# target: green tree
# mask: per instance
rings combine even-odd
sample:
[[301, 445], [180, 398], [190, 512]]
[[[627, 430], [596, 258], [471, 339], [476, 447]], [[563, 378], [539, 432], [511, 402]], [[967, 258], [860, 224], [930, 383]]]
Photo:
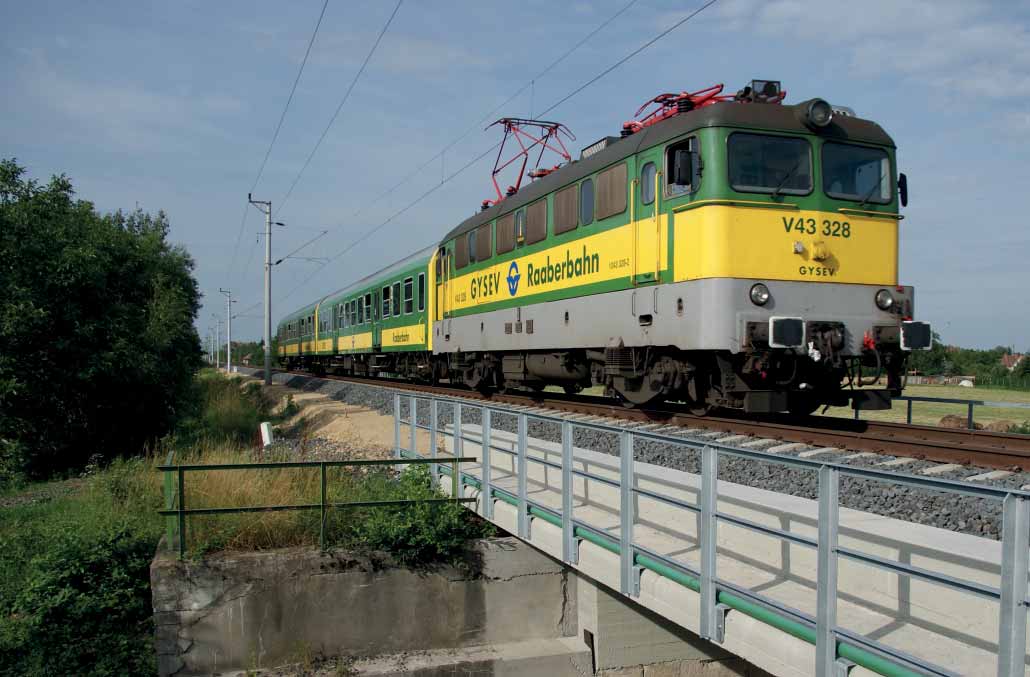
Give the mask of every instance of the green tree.
[[193, 325], [199, 306], [199, 292], [192, 274], [194, 263], [186, 251], [167, 242], [169, 223], [163, 211], [154, 216], [140, 211], [100, 215], [89, 201], [75, 199], [71, 181], [62, 174], [43, 184], [25, 178], [24, 169], [9, 159], [0, 161], [0, 377], [0, 476], [16, 474], [39, 478], [81, 468], [94, 453], [109, 457], [138, 451], [142, 445], [169, 430], [190, 395], [192, 374], [200, 366], [201, 346]]

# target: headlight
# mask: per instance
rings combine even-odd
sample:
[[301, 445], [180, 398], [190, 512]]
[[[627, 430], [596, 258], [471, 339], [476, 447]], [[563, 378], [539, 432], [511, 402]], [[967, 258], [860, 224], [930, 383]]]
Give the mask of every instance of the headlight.
[[823, 99], [815, 99], [808, 104], [806, 116], [809, 123], [818, 127], [824, 127], [831, 122], [833, 115], [833, 110], [831, 105]]
[[894, 299], [890, 292], [885, 289], [880, 289], [875, 296], [875, 303], [879, 309], [886, 311], [892, 308], [894, 304]]
[[761, 283], [756, 283], [751, 288], [749, 294], [750, 299], [755, 305], [764, 306], [769, 300], [771, 296], [768, 287]]

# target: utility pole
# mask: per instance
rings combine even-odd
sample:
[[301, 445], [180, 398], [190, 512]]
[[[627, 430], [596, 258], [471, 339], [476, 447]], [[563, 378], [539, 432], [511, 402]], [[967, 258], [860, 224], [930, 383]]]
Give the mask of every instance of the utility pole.
[[232, 312], [231, 314], [232, 293], [230, 289], [223, 289], [219, 288], [219, 292], [226, 296], [227, 300], [227, 335], [226, 339], [227, 351], [226, 365], [227, 369], [227, 373], [231, 373], [232, 366], [231, 355], [231, 326]]
[[252, 199], [252, 195], [248, 192], [248, 202], [255, 206], [265, 214], [266, 220], [265, 235], [266, 239], [264, 273], [264, 385], [271, 385], [271, 273], [272, 269], [271, 252], [271, 234], [272, 216], [271, 201], [260, 201]]

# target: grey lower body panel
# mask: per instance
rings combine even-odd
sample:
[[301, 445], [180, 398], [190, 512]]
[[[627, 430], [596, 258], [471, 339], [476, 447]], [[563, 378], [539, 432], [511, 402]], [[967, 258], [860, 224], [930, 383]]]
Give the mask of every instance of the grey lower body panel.
[[[638, 287], [634, 289], [541, 303], [442, 320], [434, 323], [434, 353], [555, 350], [613, 346], [673, 346], [682, 350], [725, 350], [735, 353], [744, 349], [748, 323], [767, 323], [770, 317], [799, 317], [806, 321], [842, 323], [845, 329], [844, 355], [860, 355], [864, 336], [878, 326], [899, 326], [899, 316], [879, 309], [873, 300], [877, 291], [886, 287], [910, 313], [912, 305], [912, 288], [897, 289], [889, 286], [717, 278]], [[765, 306], [758, 307], [749, 300], [749, 290], [755, 282], [764, 282], [772, 295]]]

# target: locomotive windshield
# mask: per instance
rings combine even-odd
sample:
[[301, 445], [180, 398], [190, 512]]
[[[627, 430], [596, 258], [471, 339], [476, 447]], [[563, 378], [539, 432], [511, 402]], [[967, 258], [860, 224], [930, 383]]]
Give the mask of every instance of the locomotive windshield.
[[822, 156], [823, 188], [827, 195], [834, 198], [884, 204], [889, 203], [891, 199], [890, 163], [887, 153], [881, 149], [849, 144], [828, 142], [823, 145]]
[[802, 195], [810, 193], [812, 189], [812, 162], [809, 142], [803, 138], [743, 133], [730, 134], [728, 142], [728, 163], [730, 183], [734, 191]]

